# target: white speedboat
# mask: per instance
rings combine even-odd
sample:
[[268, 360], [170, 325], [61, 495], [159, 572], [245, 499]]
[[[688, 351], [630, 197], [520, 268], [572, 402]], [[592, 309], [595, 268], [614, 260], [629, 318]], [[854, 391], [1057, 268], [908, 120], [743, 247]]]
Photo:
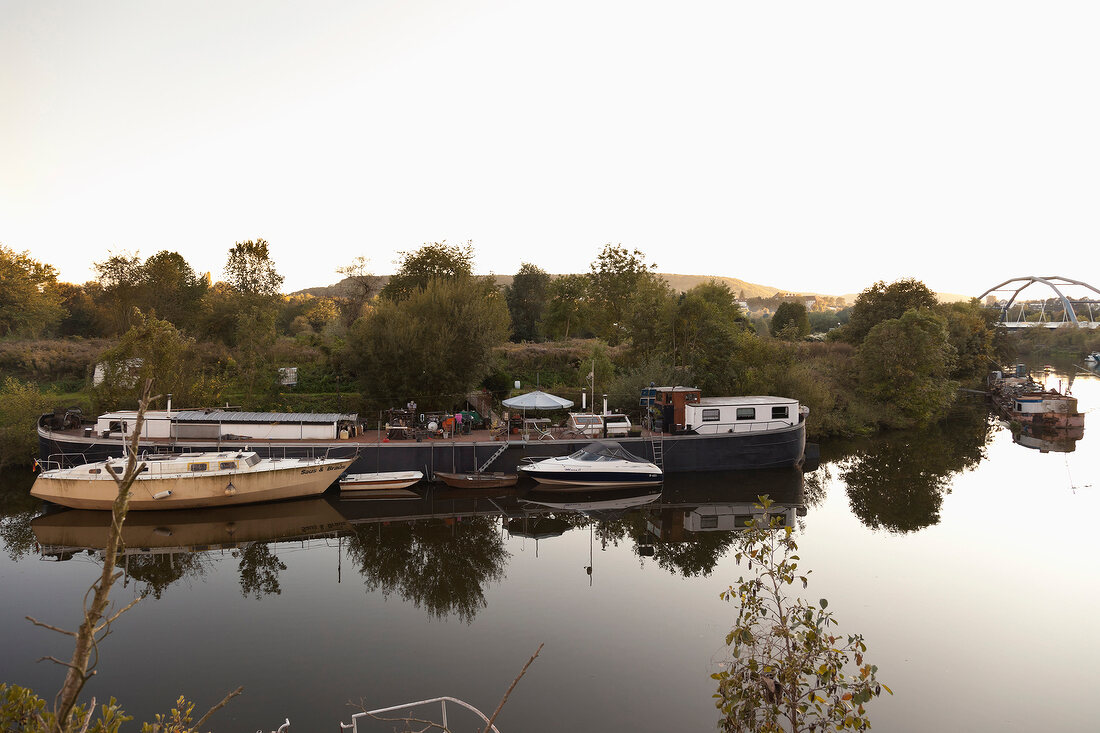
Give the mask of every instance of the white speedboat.
[[[356, 458], [260, 458], [255, 451], [222, 451], [197, 453], [144, 455], [137, 461], [139, 472], [130, 490], [129, 509], [137, 510], [184, 509], [225, 506], [304, 497], [322, 494]], [[40, 474], [31, 489], [31, 495], [56, 504], [78, 509], [110, 510], [118, 492], [114, 476], [124, 474], [126, 458], [109, 458], [105, 460], [67, 468], [53, 468]]]
[[597, 441], [568, 456], [554, 457], [528, 463], [518, 469], [545, 485], [581, 487], [619, 487], [662, 483], [664, 473], [658, 466], [634, 455], [614, 441]]
[[1100, 351], [1095, 351], [1090, 353], [1085, 356], [1084, 360], [1089, 363], [1096, 364], [1100, 363]]
[[373, 491], [405, 489], [419, 482], [423, 477], [423, 473], [419, 471], [399, 471], [395, 472], [384, 472], [349, 474], [341, 478], [339, 482], [340, 490], [342, 495], [368, 493]]

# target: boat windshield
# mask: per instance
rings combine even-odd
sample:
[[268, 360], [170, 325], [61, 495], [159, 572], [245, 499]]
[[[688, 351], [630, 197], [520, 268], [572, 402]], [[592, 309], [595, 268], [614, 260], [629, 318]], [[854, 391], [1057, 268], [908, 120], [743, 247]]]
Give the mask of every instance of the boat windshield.
[[580, 461], [597, 461], [620, 460], [639, 463], [647, 463], [649, 462], [629, 452], [616, 442], [610, 441], [593, 442], [571, 455], [570, 458]]

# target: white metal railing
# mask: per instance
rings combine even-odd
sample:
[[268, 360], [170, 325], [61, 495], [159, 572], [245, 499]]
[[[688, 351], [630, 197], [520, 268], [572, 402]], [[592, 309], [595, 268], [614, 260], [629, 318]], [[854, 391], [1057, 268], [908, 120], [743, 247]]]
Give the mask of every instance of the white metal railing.
[[378, 716], [388, 713], [399, 711], [410, 711], [414, 708], [439, 703], [440, 705], [441, 722], [444, 728], [449, 730], [448, 726], [447, 703], [452, 703], [474, 713], [487, 726], [495, 733], [500, 732], [481, 711], [466, 702], [453, 697], [443, 696], [415, 702], [353, 714], [349, 724], [340, 723], [341, 730], [349, 730], [358, 733], [360, 722], [367, 720], [404, 720], [404, 718], [379, 718]]

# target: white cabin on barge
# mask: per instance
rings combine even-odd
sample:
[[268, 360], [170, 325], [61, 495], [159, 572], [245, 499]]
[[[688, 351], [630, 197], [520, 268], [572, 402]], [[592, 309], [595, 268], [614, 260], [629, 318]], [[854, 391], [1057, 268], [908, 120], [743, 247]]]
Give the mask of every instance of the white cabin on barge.
[[685, 431], [700, 434], [762, 432], [797, 426], [800, 420], [800, 408], [798, 400], [772, 396], [740, 396], [736, 397], [704, 397], [693, 403], [686, 404], [684, 408]]
[[[248, 412], [228, 410], [151, 410], [146, 413], [142, 429], [142, 438], [189, 440], [333, 440], [348, 437], [358, 426], [358, 414]], [[136, 424], [136, 411], [117, 411], [99, 415], [94, 431], [98, 437], [130, 437]]]

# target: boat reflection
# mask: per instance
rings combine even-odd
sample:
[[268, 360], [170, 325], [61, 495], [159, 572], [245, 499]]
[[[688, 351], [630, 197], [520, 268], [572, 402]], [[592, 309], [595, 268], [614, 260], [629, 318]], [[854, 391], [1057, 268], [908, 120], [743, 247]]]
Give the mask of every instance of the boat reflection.
[[[758, 496], [769, 494], [788, 527], [805, 514], [802, 472], [792, 469], [670, 476], [663, 486], [567, 493], [508, 488], [465, 491], [429, 487], [398, 497], [365, 501], [335, 497], [194, 511], [140, 512], [129, 516], [124, 527], [125, 556], [120, 562], [130, 580], [142, 582], [157, 596], [183, 577], [201, 577], [213, 561], [229, 556], [238, 561], [242, 594], [258, 596], [279, 592], [279, 543], [337, 547], [345, 578], [349, 560], [369, 593], [396, 594], [434, 617], [455, 616], [468, 622], [486, 605], [486, 587], [503, 579], [510, 556], [507, 537], [551, 539], [580, 529], [602, 544], [632, 543], [639, 557], [652, 557], [664, 568], [686, 574], [710, 573], [756, 508]], [[66, 510], [37, 517], [31, 525], [43, 556], [63, 560], [80, 551], [100, 551], [106, 543], [110, 512]]]
[[1012, 434], [1013, 442], [1019, 445], [1045, 453], [1051, 452], [1064, 453], [1074, 452], [1078, 441], [1084, 437], [1084, 427], [1042, 429], [1023, 425], [1019, 430], [1014, 430]]

